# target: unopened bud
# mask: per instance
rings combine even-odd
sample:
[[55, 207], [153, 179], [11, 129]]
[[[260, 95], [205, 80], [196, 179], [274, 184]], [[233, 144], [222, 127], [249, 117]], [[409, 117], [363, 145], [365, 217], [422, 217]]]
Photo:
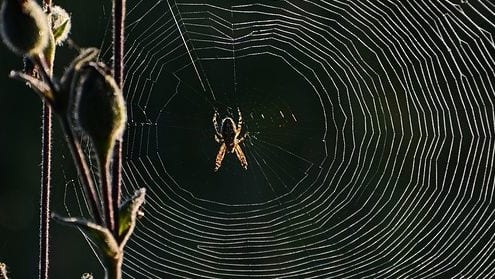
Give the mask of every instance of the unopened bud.
[[1, 9], [0, 16], [1, 30], [1, 35], [4, 42], [15, 54], [31, 56], [41, 53], [47, 44], [50, 32], [47, 18], [41, 7], [33, 0], [4, 0]]
[[112, 76], [106, 69], [105, 65], [94, 62], [90, 62], [80, 70], [80, 78], [75, 92], [75, 117], [76, 123], [84, 133], [90, 137], [96, 150], [100, 161], [107, 161], [112, 153], [115, 141], [121, 138], [125, 129], [127, 118], [126, 106], [121, 91]]
[[53, 6], [51, 9], [51, 19], [53, 36], [57, 45], [61, 44], [67, 39], [71, 29], [71, 19], [68, 13], [64, 9], [59, 6]]

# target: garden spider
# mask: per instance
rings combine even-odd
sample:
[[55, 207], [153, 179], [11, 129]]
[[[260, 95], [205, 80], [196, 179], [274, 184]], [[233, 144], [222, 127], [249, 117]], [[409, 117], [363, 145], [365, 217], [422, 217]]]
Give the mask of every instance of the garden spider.
[[238, 107], [238, 121], [237, 126], [231, 117], [226, 117], [222, 119], [221, 126], [218, 125], [217, 118], [219, 114], [216, 110], [213, 116], [213, 123], [215, 131], [215, 140], [221, 144], [220, 148], [217, 154], [216, 158], [214, 171], [216, 172], [221, 166], [224, 157], [226, 152], [235, 153], [243, 168], [246, 169], [248, 165], [246, 157], [239, 144], [245, 139], [247, 133], [240, 137], [243, 122], [242, 119], [242, 115]]

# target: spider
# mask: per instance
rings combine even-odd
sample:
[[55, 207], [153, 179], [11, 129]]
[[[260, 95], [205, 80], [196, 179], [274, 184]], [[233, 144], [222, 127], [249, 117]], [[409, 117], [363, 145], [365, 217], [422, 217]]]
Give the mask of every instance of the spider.
[[220, 148], [217, 154], [216, 158], [214, 171], [216, 172], [221, 166], [224, 157], [226, 152], [235, 153], [243, 168], [246, 169], [248, 165], [246, 157], [239, 144], [243, 142], [247, 134], [247, 133], [240, 137], [243, 122], [242, 119], [242, 115], [240, 110], [238, 107], [238, 121], [237, 125], [231, 117], [227, 117], [223, 118], [221, 122], [221, 126], [218, 125], [217, 119], [219, 115], [216, 110], [213, 116], [213, 123], [215, 131], [215, 140], [221, 144]]

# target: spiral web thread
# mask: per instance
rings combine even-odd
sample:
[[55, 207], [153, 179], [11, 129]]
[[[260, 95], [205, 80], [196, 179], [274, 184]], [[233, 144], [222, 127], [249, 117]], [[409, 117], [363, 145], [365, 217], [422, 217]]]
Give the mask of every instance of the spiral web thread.
[[[253, 277], [316, 278], [488, 278], [495, 277], [494, 154], [494, 59], [495, 5], [489, 1], [161, 1], [128, 1], [125, 84], [130, 120], [125, 139], [124, 196], [130, 196], [135, 189], [144, 186], [148, 190], [145, 211], [127, 248], [124, 271], [127, 278], [230, 278]], [[242, 145], [249, 163], [248, 171], [242, 170], [234, 155], [226, 155], [222, 168], [215, 174], [212, 169], [218, 147], [213, 138], [212, 114], [219, 106], [224, 108], [223, 114], [237, 119], [236, 106], [242, 110], [248, 137]]]

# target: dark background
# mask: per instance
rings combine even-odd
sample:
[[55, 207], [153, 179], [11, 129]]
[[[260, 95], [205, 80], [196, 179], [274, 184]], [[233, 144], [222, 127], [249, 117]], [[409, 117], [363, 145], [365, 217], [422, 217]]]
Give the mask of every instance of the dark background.
[[[356, 134], [350, 134], [349, 124], [344, 129], [343, 121], [345, 113], [349, 114], [351, 109], [357, 109], [357, 98], [349, 101], [350, 107], [346, 107], [341, 111], [337, 108], [332, 120], [336, 122], [340, 130], [336, 131], [329, 130], [328, 138], [332, 139], [334, 134], [339, 132], [338, 136], [355, 137], [358, 141], [376, 143], [376, 155], [371, 162], [363, 160], [363, 165], [371, 165], [370, 175], [362, 178], [356, 188], [349, 189], [346, 185], [347, 181], [353, 179], [350, 174], [359, 162], [356, 159], [358, 153], [351, 159], [348, 151], [339, 157], [342, 150], [348, 150], [353, 147], [351, 140], [346, 142], [347, 146], [343, 146], [342, 141], [337, 144], [338, 154], [330, 154], [329, 158], [337, 162], [331, 171], [337, 169], [335, 175], [339, 183], [330, 184], [332, 191], [339, 194], [329, 196], [328, 200], [330, 205], [345, 201], [349, 192], [353, 198], [351, 203], [344, 209], [338, 209], [339, 213], [332, 219], [325, 219], [325, 232], [337, 232], [340, 236], [352, 235], [355, 239], [351, 238], [350, 245], [344, 241], [344, 252], [353, 252], [354, 247], [353, 243], [356, 238], [358, 243], [369, 244], [366, 238], [361, 239], [360, 231], [369, 232], [367, 227], [379, 228], [386, 225], [383, 231], [378, 233], [389, 233], [390, 227], [394, 228], [392, 234], [389, 238], [391, 242], [403, 237], [401, 230], [408, 233], [414, 248], [405, 250], [412, 254], [415, 250], [436, 251], [434, 246], [438, 243], [452, 243], [450, 236], [455, 236], [462, 245], [467, 245], [462, 234], [481, 232], [484, 237], [488, 238], [492, 236], [493, 226], [488, 218], [487, 225], [476, 225], [466, 226], [464, 220], [480, 218], [478, 214], [456, 215], [453, 222], [444, 212], [450, 212], [451, 207], [458, 206], [473, 207], [463, 199], [458, 198], [457, 193], [464, 191], [478, 190], [492, 182], [491, 180], [483, 185], [475, 181], [463, 181], [464, 170], [457, 173], [452, 180], [452, 189], [436, 178], [424, 182], [428, 169], [439, 173], [438, 177], [442, 177], [446, 171], [448, 179], [456, 165], [460, 168], [473, 165], [477, 151], [471, 155], [467, 155], [471, 142], [458, 139], [459, 130], [466, 136], [472, 119], [464, 119], [462, 113], [457, 113], [455, 109], [465, 109], [457, 97], [470, 96], [463, 91], [453, 92], [456, 98], [452, 103], [453, 110], [447, 114], [461, 118], [459, 127], [454, 127], [452, 134], [440, 135], [447, 138], [447, 143], [443, 149], [432, 144], [431, 131], [436, 130], [434, 119], [435, 113], [426, 112], [425, 118], [424, 131], [430, 132], [430, 137], [418, 138], [418, 126], [424, 124], [415, 122], [421, 112], [413, 108], [410, 115], [399, 117], [398, 108], [405, 112], [406, 101], [418, 96], [422, 100], [428, 100], [428, 95], [423, 93], [424, 88], [419, 88], [423, 81], [414, 81], [410, 83], [418, 88], [411, 88], [412, 92], [403, 92], [402, 77], [392, 67], [402, 66], [402, 64], [392, 64], [390, 68], [386, 64], [383, 70], [372, 55], [364, 55], [363, 60], [370, 64], [372, 69], [382, 69], [376, 77], [382, 78], [388, 76], [393, 77], [388, 87], [372, 92], [365, 92], [364, 100], [371, 103], [371, 99], [391, 103], [391, 110], [380, 115], [374, 111], [372, 120], [366, 119], [356, 115], [355, 127]], [[36, 95], [19, 82], [8, 79], [7, 75], [11, 69], [22, 69], [22, 59], [14, 56], [2, 45], [0, 49], [0, 146], [0, 260], [8, 265], [12, 278], [36, 278], [38, 262], [38, 231], [40, 163], [41, 113], [41, 103]], [[161, 94], [152, 94], [152, 102], [163, 104], [167, 97], [177, 89], [179, 93], [168, 110], [168, 114], [157, 121], [160, 127], [156, 140], [160, 140], [160, 155], [168, 165], [166, 169], [182, 188], [178, 192], [173, 183], [159, 183], [155, 185], [148, 185], [150, 201], [146, 215], [156, 217], [150, 213], [153, 208], [158, 214], [167, 213], [169, 209], [175, 209], [174, 197], [190, 197], [186, 194], [193, 192], [197, 197], [209, 200], [228, 201], [234, 204], [270, 200], [274, 199], [262, 190], [279, 197], [284, 190], [277, 192], [280, 187], [270, 192], [265, 185], [259, 192], [253, 191], [252, 181], [246, 180], [236, 180], [236, 187], [232, 187], [232, 176], [242, 177], [244, 173], [238, 171], [238, 163], [235, 159], [227, 157], [218, 176], [212, 176], [213, 159], [218, 147], [212, 139], [211, 118], [214, 104], [200, 92], [195, 74], [190, 67], [178, 72], [181, 82], [181, 86], [176, 87], [176, 80], [167, 72], [159, 76], [161, 82], [153, 84], [155, 92], [165, 92]], [[256, 117], [261, 112], [274, 115], [278, 113], [277, 105], [280, 98], [267, 99], [257, 99], [253, 97], [276, 96], [290, 91], [293, 96], [304, 96], [305, 98], [284, 99], [288, 107], [298, 115], [312, 115], [306, 110], [297, 111], [301, 100], [308, 101], [307, 96], [315, 96], [311, 90], [304, 91], [303, 83], [298, 82], [296, 78], [286, 78], [291, 73], [288, 69], [277, 71], [270, 69], [277, 75], [266, 75], [263, 69], [271, 66], [282, 68], [276, 62], [257, 55], [253, 58], [237, 59], [238, 73], [237, 85], [238, 95], [230, 96], [232, 88], [227, 87], [235, 83], [226, 79], [231, 71], [228, 65], [216, 65], [224, 62], [203, 62], [202, 66], [219, 97], [219, 101], [225, 104], [240, 103], [246, 116], [252, 111]], [[191, 251], [197, 252], [197, 242], [181, 239], [182, 235], [189, 231], [180, 229], [183, 224], [189, 224], [174, 216], [164, 214], [155, 216], [166, 220], [161, 223], [153, 222], [153, 218], [148, 219], [144, 230], [135, 236], [146, 236], [145, 240], [153, 240], [142, 247], [143, 253], [155, 248], [150, 245], [156, 242], [161, 252], [160, 256], [169, 261], [156, 261], [149, 265], [142, 265], [140, 260], [132, 261], [136, 266], [133, 271], [143, 276], [141, 272], [172, 272], [168, 269], [176, 268], [176, 264], [184, 264], [186, 272], [188, 267], [199, 268], [201, 263], [200, 258], [193, 258], [198, 255], [193, 253], [182, 259], [173, 258], [178, 251], [185, 254]], [[73, 278], [85, 272], [93, 272], [97, 278], [103, 277], [102, 270], [82, 236], [75, 230], [52, 223], [52, 246], [50, 278]], [[100, 1], [55, 1], [72, 13], [73, 28], [71, 37], [78, 44], [82, 46], [100, 46], [103, 41], [107, 42], [111, 32], [108, 28], [108, 22], [110, 14], [110, 1], [105, 1], [105, 5]], [[62, 214], [66, 212], [64, 205], [64, 194], [70, 195], [74, 177], [72, 163], [60, 135], [57, 121], [54, 121], [54, 148], [55, 152], [53, 164], [54, 171], [52, 210]], [[258, 121], [247, 121], [247, 125], [250, 132], [260, 131], [259, 138], [271, 131], [279, 132], [279, 135], [271, 135], [277, 144], [292, 142], [295, 146], [289, 147], [305, 150], [305, 155], [323, 153], [316, 148], [319, 144], [312, 144], [308, 147], [296, 140], [306, 139], [308, 134], [314, 135], [314, 130], [300, 132], [289, 125], [290, 130], [284, 130], [285, 127], [266, 125], [258, 116]], [[139, 141], [132, 141], [134, 134], [143, 135], [140, 125], [133, 125], [146, 123], [148, 115], [138, 115], [140, 102], [136, 101], [131, 104], [135, 122], [128, 130], [131, 139], [131, 148], [137, 154], [128, 154], [135, 161], [129, 160], [143, 169], [136, 170], [131, 174], [146, 174], [150, 167], [146, 165], [139, 165], [140, 156], [153, 154], [153, 150], [141, 149]], [[430, 202], [429, 195], [434, 196], [433, 203], [427, 203], [426, 207], [431, 207], [435, 209], [439, 206], [437, 201], [448, 200], [440, 206], [438, 217], [443, 217], [438, 222], [429, 216], [421, 220], [425, 225], [413, 223], [417, 221], [415, 216], [424, 216], [425, 212], [432, 214], [429, 210], [420, 207], [423, 197]], [[76, 55], [76, 51], [62, 47], [57, 54], [55, 75], [59, 76], [66, 64]], [[260, 158], [271, 158], [283, 170], [290, 169], [283, 164], [291, 159], [271, 153], [272, 149], [267, 148]], [[216, 57], [212, 54], [199, 52], [201, 37], [195, 38], [191, 25], [187, 37], [195, 43], [196, 51], [192, 53], [200, 57]], [[372, 137], [362, 131], [362, 125], [365, 121], [374, 121], [369, 124], [383, 132], [382, 136], [378, 142], [376, 135]], [[184, 54], [182, 42], [172, 21], [160, 27], [172, 27], [172, 42], [179, 45], [177, 53]], [[406, 221], [395, 230], [395, 221], [389, 216], [389, 210], [400, 208]], [[462, 150], [460, 157], [461, 162], [448, 161], [446, 153], [451, 141], [454, 150]], [[146, 19], [152, 22], [167, 11], [167, 7], [163, 1], [160, 8], [153, 11], [157, 14], [149, 15], [141, 24], [146, 26]], [[481, 248], [469, 246], [461, 256], [464, 261], [469, 262]], [[399, 144], [397, 140], [398, 135], [391, 133], [392, 129], [398, 127], [406, 122], [404, 141]], [[404, 167], [400, 169], [390, 166], [386, 157], [390, 154], [397, 155], [397, 162], [405, 161]], [[383, 212], [373, 215], [374, 219], [362, 226], [365, 221], [362, 217], [375, 210], [375, 203]], [[395, 55], [388, 46], [380, 45], [376, 48], [390, 52], [383, 52], [380, 57], [383, 62], [385, 57]], [[412, 200], [404, 201], [401, 195], [411, 193], [411, 197], [419, 197], [418, 206], [410, 210], [409, 205], [415, 205], [416, 201]], [[422, 146], [435, 146], [435, 150], [424, 153], [414, 153], [415, 147]], [[449, 75], [447, 80], [440, 80], [440, 93], [447, 94], [446, 84], [454, 81]], [[253, 157], [251, 152], [259, 150], [262, 145], [258, 143], [252, 147], [246, 146], [248, 159]], [[398, 263], [386, 258], [381, 259], [384, 263], [379, 262], [376, 270], [383, 264], [391, 268]], [[419, 166], [425, 164], [425, 172], [410, 172], [413, 166]], [[351, 160], [348, 171], [335, 167], [341, 162], [346, 163]], [[292, 165], [298, 181], [300, 176], [297, 171], [304, 169], [304, 165]], [[448, 46], [456, 51], [457, 45], [442, 45], [441, 51], [446, 54]], [[285, 218], [293, 212], [289, 212], [280, 217], [288, 223], [301, 221]], [[136, 249], [127, 255], [138, 257], [142, 256], [140, 249]], [[354, 223], [353, 218], [346, 218], [358, 211], [357, 217], [362, 223]], [[158, 114], [159, 105], [155, 108], [147, 108], [145, 112]], [[445, 34], [445, 38], [464, 33], [456, 29], [450, 34]], [[179, 68], [189, 57], [179, 59], [175, 67]], [[493, 211], [493, 204], [481, 206], [489, 212]], [[448, 62], [452, 64], [438, 65], [446, 70], [451, 68], [454, 62]], [[454, 6], [446, 14], [458, 16]], [[146, 235], [147, 230], [162, 233], [158, 238], [155, 234]], [[408, 65], [418, 71], [423, 64]], [[443, 23], [443, 15], [435, 15], [438, 22]], [[261, 178], [262, 174], [254, 174], [245, 178]], [[151, 180], [147, 177], [142, 178], [138, 177], [137, 180], [143, 179], [143, 185]], [[254, 271], [263, 265], [255, 260]], [[351, 32], [361, 31], [358, 27], [351, 25]], [[342, 230], [336, 224], [351, 224]], [[333, 151], [334, 143], [329, 142], [325, 144]], [[417, 187], [410, 188], [410, 181], [417, 182]], [[432, 235], [443, 235], [441, 239], [431, 239]], [[163, 52], [168, 52], [173, 46], [163, 47]], [[314, 104], [300, 106], [309, 109], [314, 108]], [[480, 194], [475, 191], [475, 201], [480, 200]], [[192, 180], [203, 183], [199, 189]], [[405, 262], [415, 268], [418, 262]], [[311, 162], [318, 162], [318, 157], [310, 157]], [[410, 232], [411, 227], [416, 228], [422, 232]], [[368, 49], [360, 49], [355, 52], [367, 53]], [[127, 189], [135, 189], [138, 185], [128, 185]], [[155, 58], [150, 58], [146, 63], [153, 64]], [[341, 84], [341, 92], [345, 92], [344, 87], [348, 84]], [[321, 140], [321, 135], [316, 135], [313, 140]], [[381, 177], [389, 178], [394, 183], [389, 183]], [[413, 119], [409, 128], [407, 122], [408, 118]], [[152, 264], [157, 264], [157, 270], [152, 270], [149, 266], [156, 267]], [[184, 5], [182, 13], [187, 12], [188, 7]], [[305, 219], [309, 216], [297, 215], [298, 218]], [[329, 237], [333, 241], [339, 241], [338, 237]], [[313, 114], [314, 118], [321, 120], [321, 116]], [[445, 250], [443, 255], [455, 254]], [[139, 32], [135, 30], [134, 38], [139, 36]], [[166, 178], [166, 174], [160, 173], [160, 178]], [[482, 240], [478, 245], [482, 246], [487, 242]], [[166, 70], [173, 69], [174, 63], [170, 62], [171, 66]], [[445, 263], [429, 262], [440, 266]], [[290, 141], [286, 139], [288, 135], [294, 137]], [[152, 46], [160, 48], [163, 44], [157, 44]], [[420, 110], [425, 105], [419, 101]], [[145, 11], [138, 11], [137, 15], [142, 15]], [[330, 92], [330, 96], [336, 98], [334, 92]], [[255, 168], [249, 168], [249, 172], [258, 170]], [[426, 175], [418, 179], [416, 174]], [[220, 184], [216, 179], [227, 181]], [[313, 126], [321, 127], [320, 123], [315, 123]], [[157, 177], [152, 177], [153, 182], [158, 181]], [[347, 223], [341, 223], [341, 219], [348, 220]], [[344, 77], [348, 73], [337, 73]], [[324, 84], [329, 84], [329, 80], [323, 80]], [[306, 95], [295, 95], [303, 91]], [[325, 214], [332, 211], [329, 206]], [[452, 245], [449, 249], [456, 249], [456, 245]], [[407, 238], [403, 245], [409, 245]], [[476, 76], [472, 79], [479, 83]], [[226, 2], [217, 0], [217, 4]], [[142, 9], [146, 9], [147, 5], [142, 5]], [[325, 16], [331, 19], [331, 13]], [[473, 17], [476, 21], [480, 21], [478, 17]], [[321, 214], [314, 210], [312, 214]], [[426, 238], [422, 238], [422, 233], [426, 234]], [[453, 270], [451, 274], [455, 274], [458, 270]], [[448, 126], [443, 128], [448, 131], [450, 127]], [[407, 132], [414, 132], [414, 137]], [[475, 114], [468, 110], [470, 116]], [[152, 53], [160, 53], [157, 49]], [[290, 84], [286, 84], [286, 80], [290, 80]], [[463, 268], [463, 264], [459, 264], [459, 268]], [[363, 33], [361, 40], [366, 38]], [[404, 142], [409, 143], [411, 147], [407, 146]], [[314, 209], [320, 208], [319, 203]], [[189, 246], [190, 250], [182, 249]], [[336, 105], [338, 100], [332, 100]], [[197, 167], [199, 162], [203, 167]], [[369, 207], [363, 208], [363, 203]], [[142, 89], [147, 93], [148, 88]], [[371, 246], [365, 246], [370, 249], [374, 248]], [[235, 200], [231, 200], [236, 193]], [[408, 221], [413, 222], [410, 227]], [[395, 247], [399, 249], [409, 247]], [[335, 30], [340, 31], [336, 25]], [[271, 92], [271, 96], [265, 92]], [[147, 146], [155, 146], [151, 143]], [[164, 203], [158, 203], [163, 199]], [[458, 210], [454, 214], [460, 214]], [[419, 252], [419, 256], [425, 255]], [[407, 53], [398, 52], [402, 55]], [[321, 203], [322, 207], [327, 204]], [[143, 85], [139, 83], [136, 87]], [[184, 209], [180, 207], [177, 211]], [[170, 249], [180, 247], [176, 250]], [[151, 141], [156, 138], [151, 137]], [[323, 191], [327, 190], [318, 188]]]
[[[0, 210], [0, 261], [7, 264], [11, 278], [37, 278], [38, 260], [38, 239], [40, 183], [41, 111], [42, 105], [37, 95], [20, 82], [9, 79], [8, 75], [11, 69], [21, 70], [23, 66], [21, 58], [14, 55], [2, 44], [0, 44]], [[102, 271], [81, 234], [74, 229], [63, 227], [55, 223], [51, 223], [51, 257], [50, 278], [78, 278], [73, 276], [91, 271], [98, 279], [103, 277]], [[72, 29], [71, 38], [82, 46], [99, 46], [108, 23], [109, 7], [104, 7], [100, 1], [54, 1], [72, 14]], [[64, 214], [63, 199], [65, 183], [62, 177], [54, 177], [52, 203], [53, 210]], [[57, 53], [55, 75], [60, 75], [63, 68], [77, 53], [62, 45]], [[54, 119], [55, 134], [54, 151], [61, 150], [65, 153], [65, 145], [61, 144], [58, 121]], [[62, 162], [59, 154], [54, 157], [53, 168], [60, 169]]]

